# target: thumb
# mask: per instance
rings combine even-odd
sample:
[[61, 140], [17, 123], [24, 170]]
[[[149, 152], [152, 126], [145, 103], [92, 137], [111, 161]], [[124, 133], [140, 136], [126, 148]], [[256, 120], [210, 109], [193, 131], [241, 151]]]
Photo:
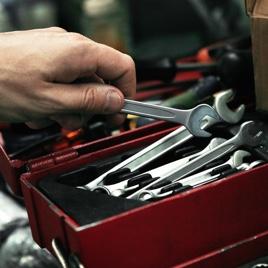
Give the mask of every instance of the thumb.
[[[73, 113], [86, 114], [113, 114], [118, 112], [122, 109], [124, 102], [124, 97], [121, 91], [115, 87], [111, 85], [96, 83], [90, 83], [86, 84], [53, 84], [53, 86], [49, 93], [52, 98], [54, 98], [54, 107], [56, 114], [69, 114]], [[55, 101], [57, 105], [55, 105]]]

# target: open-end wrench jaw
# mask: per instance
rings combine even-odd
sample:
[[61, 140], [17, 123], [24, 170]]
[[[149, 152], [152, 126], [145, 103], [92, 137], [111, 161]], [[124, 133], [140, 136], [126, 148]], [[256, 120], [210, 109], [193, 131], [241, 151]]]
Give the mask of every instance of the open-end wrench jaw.
[[239, 122], [242, 118], [245, 112], [245, 105], [243, 104], [233, 110], [230, 109], [227, 104], [234, 98], [234, 92], [232, 89], [228, 89], [230, 90], [227, 90], [217, 94], [214, 101], [214, 106], [219, 115], [222, 119], [224, 121], [228, 123], [235, 124]]
[[222, 138], [213, 138], [210, 142], [208, 146], [209, 149], [212, 150], [226, 141], [226, 139]]
[[195, 136], [204, 137], [210, 137], [211, 135], [212, 134], [203, 129], [204, 122], [204, 118], [206, 117], [210, 117], [218, 121], [220, 120], [219, 116], [215, 109], [210, 106], [205, 104], [201, 104], [194, 108], [187, 119], [187, 122], [188, 128]]
[[203, 128], [207, 128], [214, 125], [214, 124], [224, 122], [230, 124], [236, 124], [241, 121], [244, 115], [245, 111], [245, 105], [243, 104], [238, 107], [235, 109], [231, 109], [228, 105], [228, 104], [234, 97], [234, 92], [231, 88], [230, 90], [226, 90], [215, 95], [214, 102], [213, 106], [218, 115], [217, 119], [207, 116], [204, 117], [203, 122]]
[[242, 150], [237, 150], [231, 157], [232, 166], [236, 167], [241, 165], [242, 164], [243, 164], [245, 158], [250, 156], [251, 154], [249, 152]]

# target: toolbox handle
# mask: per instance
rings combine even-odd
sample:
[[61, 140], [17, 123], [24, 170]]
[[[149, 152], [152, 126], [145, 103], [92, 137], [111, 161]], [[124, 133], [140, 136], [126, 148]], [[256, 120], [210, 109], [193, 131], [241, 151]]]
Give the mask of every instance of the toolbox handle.
[[53, 239], [51, 245], [52, 243], [52, 248], [55, 254], [55, 255], [59, 262], [62, 267], [63, 268], [85, 268], [84, 265], [83, 265], [75, 254], [72, 254], [68, 256], [64, 249], [61, 245], [59, 241], [55, 239]]

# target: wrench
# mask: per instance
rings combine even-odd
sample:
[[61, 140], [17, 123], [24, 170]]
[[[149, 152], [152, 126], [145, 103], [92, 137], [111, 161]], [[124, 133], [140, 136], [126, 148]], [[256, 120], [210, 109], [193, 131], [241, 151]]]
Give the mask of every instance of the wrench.
[[137, 153], [114, 167], [83, 187], [85, 189], [90, 189], [90, 190], [95, 188], [99, 185], [103, 185], [103, 180], [112, 173], [116, 175], [116, 172], [120, 173], [121, 171], [125, 171], [125, 173], [135, 172], [140, 168], [151, 162], [167, 152], [180, 145], [187, 141], [193, 137], [188, 131], [185, 127], [180, 127], [174, 131], [157, 141]]
[[115, 184], [107, 185], [99, 185], [91, 190], [97, 191], [95, 190], [100, 191], [110, 195], [117, 196], [121, 196], [125, 194], [130, 191], [138, 189], [140, 187], [140, 183], [146, 180], [164, 176], [174, 169], [177, 169], [190, 161], [195, 158], [213, 149], [221, 144], [227, 140], [220, 138], [214, 138], [202, 151], [167, 164], [156, 168], [150, 171], [144, 173], [135, 177], [132, 177]]
[[[227, 105], [234, 97], [235, 95], [233, 90], [229, 89], [215, 94], [214, 102], [213, 106], [216, 111], [221, 119], [221, 122], [225, 122], [231, 124], [237, 124], [242, 118], [245, 112], [245, 105], [243, 104], [238, 107], [234, 110], [231, 110]], [[204, 120], [204, 128], [207, 128], [214, 125], [219, 122], [213, 118], [209, 117], [205, 117]]]
[[[100, 184], [102, 184], [103, 179], [109, 174], [113, 172], [119, 171], [124, 169], [126, 173], [127, 172], [134, 172], [169, 151], [191, 139], [193, 136], [186, 128], [182, 126], [139, 152], [111, 169], [83, 187], [81, 188], [88, 189], [92, 189], [96, 187]], [[228, 108], [227, 104], [234, 94], [232, 90], [222, 92], [220, 95], [215, 95], [215, 106], [218, 113], [223, 117], [215, 119], [211, 117], [206, 117], [204, 120], [204, 128], [210, 127], [217, 123], [224, 121], [228, 123], [236, 123], [242, 119], [243, 113], [243, 105], [240, 106], [234, 111]]]
[[206, 177], [202, 178], [198, 181], [195, 182], [191, 184], [183, 184], [183, 183], [175, 185], [171, 185], [166, 187], [167, 188], [162, 187], [162, 192], [158, 193], [153, 193], [149, 190], [145, 190], [139, 197], [140, 200], [145, 201], [151, 201], [164, 198], [178, 193], [198, 187], [212, 182], [221, 179], [238, 172], [241, 171], [247, 171], [265, 163], [266, 162], [262, 160], [258, 160], [248, 164], [250, 163], [244, 163], [239, 166], [234, 168], [230, 170], [226, 170], [227, 172], [225, 175], [224, 172], [214, 175], [209, 175]]
[[253, 162], [249, 164], [250, 163], [244, 163], [240, 165], [237, 169], [239, 170], [243, 170], [247, 171], [260, 165], [264, 164], [266, 162], [263, 160], [257, 160]]
[[201, 104], [192, 109], [186, 110], [182, 110], [156, 105], [144, 103], [136, 101], [130, 100], [125, 99], [125, 103], [121, 113], [124, 113], [137, 115], [151, 118], [156, 119], [178, 123], [184, 125], [192, 135], [199, 137], [208, 137], [212, 135], [206, 131], [202, 127], [202, 121], [205, 116], [208, 116], [213, 118], [218, 119], [218, 115], [214, 109], [210, 106], [206, 104]]
[[[230, 158], [230, 159], [223, 164], [217, 166], [203, 171], [185, 178], [179, 181], [176, 181], [161, 187], [142, 191], [139, 195], [138, 199], [143, 200], [143, 201], [148, 200], [165, 197], [171, 195], [175, 189], [187, 186], [188, 185], [199, 185], [210, 180], [218, 177], [221, 172], [229, 168], [236, 168], [243, 164], [244, 158], [250, 156], [249, 152], [241, 150], [237, 150]], [[215, 174], [213, 173], [218, 172]]]
[[256, 133], [255, 123], [253, 121], [249, 121], [242, 124], [238, 133], [232, 138], [228, 140], [211, 151], [206, 153], [184, 165], [184, 166], [172, 172], [166, 176], [158, 179], [139, 190], [127, 197], [130, 198], [137, 199], [140, 193], [145, 190], [148, 189], [158, 183], [165, 180], [170, 181], [175, 181], [183, 178], [198, 170], [207, 164], [233, 151], [239, 147], [244, 146], [255, 147], [260, 144], [262, 140], [264, 135], [263, 131], [260, 130]]
[[245, 112], [245, 105], [243, 104], [238, 107], [233, 111], [225, 104], [229, 103], [234, 97], [234, 92], [232, 89], [228, 89], [230, 90], [223, 91], [216, 94], [213, 105], [215, 109], [219, 115], [222, 120], [231, 124], [237, 124], [242, 118]]

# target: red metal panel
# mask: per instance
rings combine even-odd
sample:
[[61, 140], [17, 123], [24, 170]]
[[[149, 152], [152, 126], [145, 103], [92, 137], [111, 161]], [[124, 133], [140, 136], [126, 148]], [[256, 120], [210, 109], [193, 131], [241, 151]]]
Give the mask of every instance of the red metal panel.
[[[267, 193], [268, 182], [266, 178], [268, 174], [268, 165], [257, 169], [225, 179], [166, 200], [113, 217], [95, 225], [78, 228], [69, 223], [65, 225], [66, 239], [62, 241], [74, 252], [77, 253], [86, 267], [110, 267], [114, 265], [118, 267], [168, 267], [189, 261], [214, 251], [220, 248], [225, 248], [226, 260], [221, 267], [226, 267], [227, 263], [233, 264], [237, 250], [232, 251], [229, 247], [229, 253], [226, 247], [233, 244], [235, 249], [239, 242], [266, 231], [268, 226], [268, 216], [266, 212], [268, 208]], [[246, 257], [241, 254], [239, 261], [243, 262], [256, 256], [256, 252], [263, 252], [267, 244], [260, 243], [254, 251]], [[52, 232], [43, 224], [42, 235], [49, 237], [46, 243], [53, 237]], [[218, 254], [212, 262], [220, 263], [224, 255]], [[50, 222], [51, 215], [45, 213], [46, 223]], [[43, 197], [36, 191], [35, 199]], [[64, 220], [70, 221], [66, 214]], [[43, 205], [42, 211], [46, 210]], [[196, 267], [199, 267], [197, 262]]]
[[208, 254], [179, 265], [172, 267], [175, 268], [207, 268], [211, 267], [212, 268], [217, 267], [221, 268], [229, 267], [227, 268], [237, 267], [245, 263], [247, 263], [259, 257], [266, 256], [268, 247], [268, 231], [262, 233], [244, 240], [240, 241], [236, 244], [229, 245], [226, 247], [212, 252]]
[[42, 247], [46, 247], [48, 249], [52, 252], [51, 243], [53, 238], [57, 238], [61, 241], [63, 245], [68, 245], [68, 244], [65, 238], [64, 226], [64, 214], [59, 208], [54, 205], [43, 195], [35, 188], [31, 187], [29, 184], [26, 189], [28, 182], [24, 180], [23, 192], [25, 197], [25, 202], [29, 216], [30, 224], [33, 231], [33, 237], [38, 244]]
[[16, 160], [10, 160], [3, 147], [0, 144], [0, 171], [2, 175], [12, 191], [17, 195], [21, 195], [21, 187], [19, 181], [19, 175], [18, 169], [22, 167], [24, 165], [24, 161]]
[[161, 121], [133, 130], [124, 132], [121, 134], [115, 136], [103, 138], [104, 139], [97, 140], [86, 144], [80, 145], [73, 147], [75, 150], [80, 151], [78, 152], [83, 151], [83, 153], [88, 153], [103, 149], [120, 144], [124, 143], [128, 141], [133, 140], [153, 134], [156, 134], [165, 130], [170, 129], [176, 128], [179, 126], [177, 125], [172, 123], [162, 122]]
[[[44, 169], [36, 170], [30, 178], [31, 183], [35, 184], [39, 180], [39, 176], [45, 176], [49, 174], [58, 174], [70, 171], [87, 164], [92, 162], [97, 161], [106, 157], [110, 157], [116, 154], [118, 154], [134, 149], [138, 147], [147, 146], [157, 140], [171, 132], [175, 128], [172, 128], [155, 133], [147, 136], [141, 137], [135, 140], [130, 139], [126, 142], [121, 144], [119, 143], [114, 146], [106, 146], [104, 149], [86, 154], [82, 154], [78, 157], [74, 159], [66, 161], [65, 163], [61, 163], [56, 165], [52, 165]], [[24, 177], [24, 175], [21, 176]]]
[[[220, 248], [225, 248], [226, 260], [219, 266], [205, 266], [209, 267], [229, 267], [235, 257], [237, 250], [232, 254], [231, 247], [227, 251], [227, 246], [231, 245], [235, 248], [239, 248], [239, 242], [243, 246], [242, 241], [267, 230], [268, 224], [267, 182], [268, 165], [250, 172], [220, 181], [140, 209], [111, 218], [95, 226], [85, 228], [77, 233], [73, 231], [68, 233], [70, 242], [76, 239], [80, 240], [80, 251], [79, 256], [87, 267], [111, 267], [111, 264], [121, 267], [167, 267], [188, 261]], [[262, 253], [267, 247], [267, 243], [261, 244], [247, 256], [239, 255], [240, 263], [256, 256], [256, 252]], [[223, 256], [219, 254], [217, 263], [221, 263]], [[100, 251], [102, 256], [107, 258], [100, 258]]]
[[[21, 176], [21, 180], [24, 197], [29, 216], [34, 239], [41, 246], [50, 248], [52, 236], [50, 231], [59, 239], [64, 236], [60, 230], [62, 224], [62, 219], [59, 221], [56, 219], [60, 216], [55, 212], [62, 213], [41, 194], [39, 194], [35, 187], [36, 184], [41, 178], [50, 174], [57, 174], [71, 170], [80, 167], [81, 165], [95, 161], [103, 157], [109, 157], [115, 154], [130, 150], [136, 148], [137, 146], [145, 146], [167, 134], [174, 128], [165, 130], [134, 140], [130, 140], [122, 144], [118, 144], [112, 147], [109, 147], [103, 150], [83, 155], [75, 159], [69, 159], [64, 163], [49, 166], [45, 169], [35, 169], [35, 173], [26, 173]], [[44, 161], [50, 158], [46, 157], [38, 159], [37, 163]], [[66, 244], [65, 237], [62, 242]], [[68, 222], [73, 222], [70, 218]], [[53, 159], [54, 154], [53, 154], [51, 159]], [[49, 227], [47, 224], [49, 221]]]

